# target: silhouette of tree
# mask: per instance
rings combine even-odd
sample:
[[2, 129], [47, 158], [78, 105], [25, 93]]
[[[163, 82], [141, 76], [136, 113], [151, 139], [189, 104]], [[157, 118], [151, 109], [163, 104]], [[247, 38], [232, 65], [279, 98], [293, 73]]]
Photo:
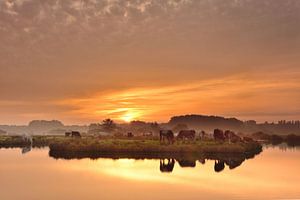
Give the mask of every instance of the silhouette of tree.
[[117, 126], [116, 125], [114, 121], [110, 119], [106, 119], [104, 120], [103, 120], [101, 125], [103, 128], [103, 130], [110, 132], [116, 129]]

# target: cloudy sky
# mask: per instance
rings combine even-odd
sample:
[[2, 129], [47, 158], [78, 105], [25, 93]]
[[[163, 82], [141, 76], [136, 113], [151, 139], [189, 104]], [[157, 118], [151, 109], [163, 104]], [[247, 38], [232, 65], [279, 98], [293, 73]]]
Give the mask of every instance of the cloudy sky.
[[41, 0], [0, 0], [0, 124], [24, 124], [33, 119], [59, 119], [67, 124], [78, 123], [82, 124], [99, 121], [107, 117], [126, 121], [137, 119], [152, 121], [166, 121], [173, 115], [193, 113], [198, 114], [220, 115], [245, 119], [255, 119], [259, 121], [276, 121], [280, 119], [300, 119], [300, 0]]

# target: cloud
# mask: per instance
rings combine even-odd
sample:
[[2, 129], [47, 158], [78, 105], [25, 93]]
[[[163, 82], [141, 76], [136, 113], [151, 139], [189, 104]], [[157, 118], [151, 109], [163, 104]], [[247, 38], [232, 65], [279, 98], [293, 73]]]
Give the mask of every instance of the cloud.
[[[260, 75], [256, 75], [250, 79], [242, 75], [235, 77], [226, 77], [222, 79], [216, 79], [208, 80], [181, 85], [175, 85], [164, 87], [133, 88], [125, 91], [117, 91], [112, 93], [88, 96], [83, 98], [66, 99], [59, 103], [61, 105], [71, 105], [75, 108], [70, 113], [92, 119], [96, 119], [106, 117], [110, 117], [119, 120], [126, 115], [134, 114], [136, 119], [149, 120], [154, 119], [167, 120], [173, 115], [186, 113], [215, 114], [228, 116], [241, 117], [245, 119], [248, 117], [264, 117], [268, 116], [285, 117], [291, 117], [300, 116], [295, 112], [299, 112], [300, 98], [300, 93], [299, 80], [293, 79], [291, 75], [286, 75], [283, 82], [277, 78], [283, 78], [282, 74], [272, 73], [268, 77]], [[285, 113], [283, 116], [277, 113]]]
[[[25, 0], [2, 0], [0, 4], [0, 80], [0, 101], [31, 101], [38, 102], [87, 97], [100, 93], [104, 95], [114, 91], [125, 91], [135, 88], [159, 88], [188, 85], [192, 83], [210, 80], [217, 80], [246, 73], [246, 77], [263, 73], [292, 71], [299, 69], [300, 43], [300, 29], [298, 25], [300, 18], [300, 2], [296, 0], [279, 1], [269, 0], [249, 0], [245, 1], [231, 0], [226, 1], [214, 0], [139, 0], [126, 1], [118, 0], [47, 0], [40, 1]], [[250, 88], [245, 88], [245, 92], [239, 91], [235, 94], [238, 100], [250, 98], [257, 93]], [[175, 95], [182, 92], [188, 96], [189, 91], [201, 91], [202, 84], [198, 88], [182, 88], [178, 91], [164, 91], [165, 95]], [[168, 101], [158, 96], [152, 101], [164, 104]], [[222, 95], [221, 86], [212, 84], [212, 88], [218, 88]], [[234, 112], [229, 110], [223, 113], [237, 113], [237, 108]], [[281, 90], [271, 94], [284, 94]], [[292, 89], [289, 95], [294, 96]], [[283, 80], [288, 80], [283, 74]], [[210, 113], [218, 111], [212, 109]], [[229, 102], [224, 100], [224, 105]]]

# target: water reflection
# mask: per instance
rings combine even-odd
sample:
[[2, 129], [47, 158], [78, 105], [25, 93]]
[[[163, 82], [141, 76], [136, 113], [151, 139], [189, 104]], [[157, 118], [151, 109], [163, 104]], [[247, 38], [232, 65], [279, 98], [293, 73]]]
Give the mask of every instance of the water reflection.
[[66, 160], [79, 159], [89, 158], [94, 160], [103, 158], [120, 159], [130, 159], [143, 160], [147, 159], [156, 160], [159, 162], [159, 166], [160, 172], [165, 173], [172, 173], [176, 164], [177, 164], [182, 168], [195, 168], [198, 162], [205, 166], [206, 160], [210, 160], [215, 162], [214, 169], [211, 169], [219, 173], [224, 170], [226, 165], [231, 170], [235, 169], [248, 159], [252, 159], [253, 158], [261, 152], [261, 151], [244, 154], [232, 154], [220, 153], [196, 155], [184, 154], [186, 155], [181, 154], [177, 155], [170, 154], [145, 154], [123, 153], [90, 153], [75, 153], [50, 151], [49, 156], [55, 159], [62, 159]]
[[32, 148], [31, 146], [25, 146], [27, 147], [23, 147], [21, 151], [23, 155], [24, 154], [25, 154], [30, 152]]
[[140, 159], [126, 158], [126, 156], [114, 155], [115, 159], [110, 159], [108, 155], [96, 158], [72, 159], [53, 158], [48, 156], [48, 149], [34, 149], [29, 153], [21, 155], [20, 149], [0, 149], [0, 177], [1, 199], [11, 200], [18, 199], [64, 199], [68, 200], [79, 199], [95, 200], [100, 199], [144, 199], [148, 200], [159, 199], [170, 199], [174, 200], [185, 199], [260, 199], [299, 199], [300, 195], [299, 187], [300, 177], [298, 172], [300, 167], [300, 151], [294, 150], [283, 151], [278, 148], [267, 148], [260, 154], [251, 159], [241, 157], [214, 155], [208, 155], [202, 158], [183, 158], [179, 156], [173, 158], [165, 156], [163, 158], [141, 159], [143, 156], [135, 156]]
[[220, 172], [224, 170], [225, 166], [224, 161], [220, 161], [219, 160], [215, 161], [215, 163], [214, 168], [215, 172]]
[[160, 162], [160, 171], [164, 173], [169, 173], [173, 171], [175, 163], [175, 159], [161, 159]]

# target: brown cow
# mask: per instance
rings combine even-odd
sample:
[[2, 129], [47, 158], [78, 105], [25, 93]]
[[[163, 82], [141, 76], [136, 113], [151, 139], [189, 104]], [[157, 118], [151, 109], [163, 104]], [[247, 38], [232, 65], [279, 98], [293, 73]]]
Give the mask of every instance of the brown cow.
[[194, 140], [195, 138], [196, 133], [195, 130], [181, 130], [178, 135], [177, 138], [179, 140], [186, 140], [184, 139], [190, 140]]
[[206, 135], [205, 131], [202, 130], [200, 133], [200, 139], [203, 140], [204, 140]]
[[215, 129], [214, 132], [214, 134], [213, 135], [215, 140], [224, 141], [225, 139], [225, 137], [223, 131], [219, 129]]
[[173, 144], [174, 142], [174, 134], [172, 130], [161, 130], [160, 133], [160, 142], [164, 142], [165, 140], [166, 138], [169, 144]]
[[255, 142], [254, 141], [252, 138], [248, 137], [244, 136], [246, 137], [243, 137], [243, 141], [247, 143]]
[[71, 136], [71, 132], [65, 132], [65, 137], [67, 137]]
[[226, 130], [224, 135], [226, 140], [228, 140], [230, 142], [235, 143], [243, 141], [241, 140], [243, 139], [232, 131], [228, 130]]
[[81, 136], [80, 132], [76, 131], [72, 131], [71, 133], [71, 137], [80, 138], [81, 138]]
[[127, 135], [127, 137], [131, 138], [132, 136], [133, 138], [133, 133], [132, 132], [128, 132]]

